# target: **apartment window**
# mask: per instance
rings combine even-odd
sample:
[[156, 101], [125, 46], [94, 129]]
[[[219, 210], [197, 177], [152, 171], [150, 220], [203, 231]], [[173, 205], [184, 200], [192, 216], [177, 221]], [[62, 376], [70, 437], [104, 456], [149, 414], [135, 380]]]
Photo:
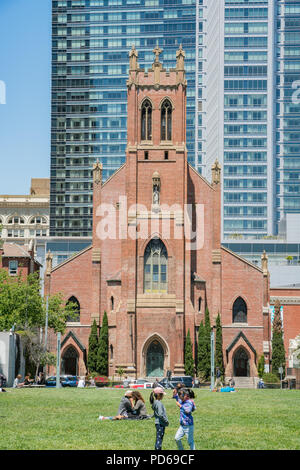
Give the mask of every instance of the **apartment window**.
[[9, 275], [12, 276], [13, 276], [17, 275], [18, 265], [18, 261], [16, 260], [10, 260], [9, 263]]

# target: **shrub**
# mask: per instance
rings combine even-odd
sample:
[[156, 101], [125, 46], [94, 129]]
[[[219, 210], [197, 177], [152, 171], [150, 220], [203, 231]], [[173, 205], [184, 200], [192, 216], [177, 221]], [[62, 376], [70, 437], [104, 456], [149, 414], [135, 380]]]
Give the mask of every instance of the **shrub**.
[[277, 375], [272, 373], [264, 373], [263, 375], [263, 379], [265, 383], [279, 383], [280, 381]]
[[264, 372], [265, 360], [264, 355], [261, 355], [258, 362], [258, 374], [260, 378], [263, 377]]
[[96, 376], [95, 378], [94, 376], [95, 385], [98, 387], [103, 387], [108, 385], [109, 381], [108, 377], [100, 376]]
[[185, 343], [185, 374], [194, 377], [194, 366], [193, 351], [193, 347], [191, 341], [190, 335], [190, 331], [188, 329], [188, 331]]

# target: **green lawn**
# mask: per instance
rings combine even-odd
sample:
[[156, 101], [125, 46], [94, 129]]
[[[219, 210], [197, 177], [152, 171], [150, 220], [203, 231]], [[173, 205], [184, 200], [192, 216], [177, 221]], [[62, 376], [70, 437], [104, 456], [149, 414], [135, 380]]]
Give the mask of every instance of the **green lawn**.
[[[119, 390], [99, 389], [52, 389], [8, 389], [6, 393], [0, 394], [0, 449], [45, 450], [57, 450], [76, 449], [97, 450], [112, 449], [110, 450], [154, 449], [155, 433], [154, 420], [136, 421], [98, 421], [98, 415], [114, 415], [117, 411], [120, 398], [124, 392]], [[240, 390], [236, 393], [212, 393], [207, 390], [196, 390], [196, 401], [197, 410], [194, 414], [196, 449], [239, 450], [300, 449], [300, 391], [292, 390]], [[163, 444], [163, 450], [176, 450], [174, 436], [179, 424], [179, 411], [169, 391], [164, 399], [170, 424], [167, 429]], [[149, 411], [149, 391], [142, 391]], [[186, 440], [184, 448], [188, 449]]]

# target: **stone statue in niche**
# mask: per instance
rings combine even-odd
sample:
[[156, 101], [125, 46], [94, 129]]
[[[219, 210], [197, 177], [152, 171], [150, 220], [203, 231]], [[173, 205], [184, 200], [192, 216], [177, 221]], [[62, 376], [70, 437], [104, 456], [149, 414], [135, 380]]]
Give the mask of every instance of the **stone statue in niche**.
[[154, 185], [153, 188], [153, 204], [155, 205], [159, 205], [160, 199], [159, 191], [159, 187], [158, 185]]

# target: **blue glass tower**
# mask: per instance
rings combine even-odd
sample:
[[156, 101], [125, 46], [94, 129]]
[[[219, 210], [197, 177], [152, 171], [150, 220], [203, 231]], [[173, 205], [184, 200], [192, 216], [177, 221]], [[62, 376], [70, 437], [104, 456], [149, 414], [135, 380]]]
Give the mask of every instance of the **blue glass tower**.
[[139, 64], [146, 69], [153, 63], [153, 48], [158, 44], [163, 49], [162, 60], [166, 68], [173, 67], [178, 47], [181, 43], [186, 53], [186, 71], [188, 83], [187, 108], [187, 142], [189, 162], [201, 171], [201, 129], [201, 109], [196, 113], [201, 87], [202, 64], [201, 60], [202, 28], [202, 10], [198, 8], [202, 1], [186, 0], [53, 0], [52, 128], [51, 169], [51, 211], [50, 234], [62, 236], [87, 236], [91, 234], [92, 224], [92, 213], [91, 168], [97, 157], [103, 163], [103, 179], [109, 178], [124, 162], [126, 142], [127, 114], [126, 80], [128, 75], [129, 51], [134, 43], [139, 53]]

